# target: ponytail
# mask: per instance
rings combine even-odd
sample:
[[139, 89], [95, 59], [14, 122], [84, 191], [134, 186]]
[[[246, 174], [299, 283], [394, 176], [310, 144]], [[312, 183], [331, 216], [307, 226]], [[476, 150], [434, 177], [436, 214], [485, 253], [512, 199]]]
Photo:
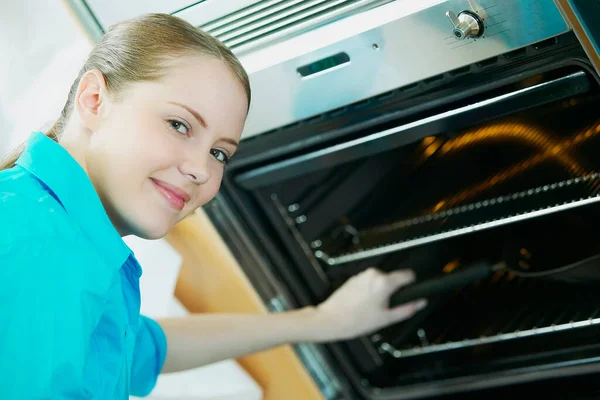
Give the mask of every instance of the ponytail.
[[[13, 168], [17, 161], [24, 151], [27, 144], [24, 142], [2, 159], [0, 159], [0, 171], [7, 169]], [[54, 126], [45, 134], [49, 137], [56, 142], [58, 142], [58, 137], [55, 130]]]

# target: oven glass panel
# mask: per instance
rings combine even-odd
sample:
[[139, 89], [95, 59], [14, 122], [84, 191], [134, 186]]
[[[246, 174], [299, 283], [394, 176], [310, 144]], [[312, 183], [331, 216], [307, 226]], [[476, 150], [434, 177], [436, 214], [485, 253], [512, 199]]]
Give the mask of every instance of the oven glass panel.
[[[293, 242], [327, 284], [329, 293], [362, 269], [374, 266], [386, 271], [412, 267], [419, 281], [445, 274], [482, 259], [500, 263], [507, 255], [507, 246], [543, 268], [564, 265], [600, 254], [600, 179], [600, 94], [594, 89], [537, 105], [462, 127], [447, 125], [441, 134], [425, 136], [415, 141], [257, 189], [253, 193], [274, 223], [285, 227], [287, 240]], [[501, 270], [486, 279], [445, 294], [429, 297], [429, 307], [410, 320], [377, 332], [365, 339], [374, 353], [372, 367], [364, 367], [357, 351], [348, 351], [373, 386], [388, 387], [440, 381], [503, 370], [519, 371], [538, 365], [558, 366], [562, 363], [586, 363], [600, 354], [597, 338], [600, 333], [600, 302], [595, 285], [600, 283], [600, 264], [578, 270], [532, 278]], [[528, 263], [518, 264], [527, 273]]]

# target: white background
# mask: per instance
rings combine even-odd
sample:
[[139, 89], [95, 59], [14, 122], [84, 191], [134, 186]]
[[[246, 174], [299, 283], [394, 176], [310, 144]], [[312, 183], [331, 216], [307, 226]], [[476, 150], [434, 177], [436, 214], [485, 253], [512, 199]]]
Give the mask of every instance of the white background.
[[80, 31], [61, 1], [20, 0], [0, 2], [0, 157], [27, 138], [31, 131], [43, 129], [52, 124], [61, 111], [72, 83], [76, 77], [91, 47], [90, 43]]

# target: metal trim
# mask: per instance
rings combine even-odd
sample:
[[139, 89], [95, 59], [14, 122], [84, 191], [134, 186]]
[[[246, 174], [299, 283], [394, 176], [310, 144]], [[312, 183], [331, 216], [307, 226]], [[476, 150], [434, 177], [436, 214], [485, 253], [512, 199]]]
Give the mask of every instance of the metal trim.
[[600, 356], [587, 359], [548, 364], [543, 367], [534, 367], [512, 370], [502, 374], [489, 374], [473, 377], [467, 377], [438, 382], [434, 385], [430, 384], [410, 386], [405, 386], [399, 389], [384, 389], [369, 387], [362, 392], [372, 400], [414, 400], [443, 394], [447, 396], [455, 393], [472, 391], [536, 381], [556, 377], [562, 378], [573, 376], [600, 372]]
[[[246, 189], [253, 189], [268, 186], [285, 179], [290, 179], [299, 175], [299, 166], [302, 166], [302, 174], [341, 164], [357, 157], [358, 151], [364, 157], [376, 154], [383, 150], [371, 145], [384, 138], [397, 137], [394, 147], [408, 144], [416, 139], [407, 132], [417, 128], [424, 129], [427, 125], [438, 123], [445, 119], [483, 109], [487, 107], [511, 100], [523, 95], [536, 92], [540, 90], [553, 88], [557, 85], [568, 82], [572, 79], [587, 79], [584, 72], [578, 72], [554, 80], [518, 90], [495, 97], [454, 109], [415, 121], [329, 147], [306, 154], [290, 158], [242, 173], [236, 177], [236, 183]], [[428, 130], [427, 135], [435, 134], [434, 130]], [[561, 97], [566, 95], [562, 92], [556, 91]], [[328, 161], [322, 161], [326, 157], [332, 158]], [[393, 148], [386, 145], [386, 150]], [[584, 84], [581, 89], [587, 90]]]
[[105, 32], [104, 31], [101, 25], [85, 0], [63, 0], [79, 22], [84, 30], [93, 42], [93, 43], [97, 43]]
[[[246, 53], [253, 49], [297, 35], [301, 34], [316, 27], [323, 25], [336, 19], [347, 17], [363, 10], [376, 7], [391, 0], [364, 0], [346, 5], [342, 4], [344, 0], [338, 0], [341, 4], [323, 4], [319, 6], [302, 5], [306, 8], [296, 12], [290, 13], [289, 18], [281, 20], [278, 14], [269, 18], [273, 20], [273, 24], [258, 24], [258, 32], [254, 32], [249, 28], [245, 27], [242, 31], [242, 36], [238, 36], [236, 32], [230, 32], [224, 33], [223, 37], [218, 36], [224, 43], [232, 48], [236, 54]], [[342, 8], [328, 11], [330, 7], [340, 7]], [[294, 24], [286, 29], [287, 24]], [[312, 7], [318, 7], [313, 10]], [[263, 33], [267, 35], [262, 37]]]
[[452, 342], [403, 350], [394, 348], [392, 345], [386, 342], [380, 344], [379, 349], [395, 358], [402, 359], [426, 354], [475, 346], [496, 343], [540, 335], [599, 325], [600, 323], [600, 318], [595, 318], [590, 320], [586, 320], [526, 330], [473, 339], [469, 339], [458, 342]]
[[343, 255], [334, 257], [330, 257], [321, 251], [315, 251], [315, 257], [320, 259], [330, 266], [344, 264], [394, 252], [424, 244], [489, 229], [558, 212], [591, 204], [600, 201], [600, 194], [593, 197], [530, 212], [476, 225], [458, 229], [429, 236], [383, 246], [376, 248]]
[[[218, 194], [213, 201], [206, 206], [207, 215], [227, 243], [237, 258], [245, 260], [240, 265], [261, 298], [271, 312], [282, 312], [295, 307], [287, 291], [273, 274], [266, 260], [242, 226], [239, 218], [235, 213], [228, 197], [222, 194]], [[323, 352], [320, 346], [313, 344], [295, 344], [291, 346], [310, 375], [326, 400], [336, 400], [347, 397], [349, 390], [344, 383], [338, 380], [338, 374], [334, 372], [331, 363]]]
[[[569, 0], [554, 0], [557, 7], [566, 21], [570, 26], [578, 39], [596, 71], [600, 76], [600, 54], [593, 41], [588, 35], [583, 21], [577, 15], [578, 13], [574, 10]], [[600, 20], [598, 22], [600, 25]]]

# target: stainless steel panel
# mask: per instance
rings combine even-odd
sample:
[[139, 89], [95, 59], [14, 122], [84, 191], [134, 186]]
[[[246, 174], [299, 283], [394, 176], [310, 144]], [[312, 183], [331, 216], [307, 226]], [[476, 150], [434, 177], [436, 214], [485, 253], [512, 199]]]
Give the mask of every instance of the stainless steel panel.
[[256, 4], [256, 11], [250, 13], [248, 8], [227, 18], [223, 21], [219, 20], [200, 28], [206, 30], [232, 49], [238, 55], [263, 47], [278, 41], [282, 41], [295, 35], [299, 35], [310, 30], [369, 8], [372, 8], [393, 0], [289, 0], [279, 4], [262, 8], [263, 2]]
[[[253, 101], [243, 137], [247, 138], [355, 102], [470, 64], [514, 50], [568, 31], [569, 28], [552, 0], [515, 0], [511, 1], [491, 0], [446, 0], [374, 28], [264, 68], [250, 67], [250, 77], [253, 90]], [[453, 26], [446, 16], [448, 9], [457, 13], [470, 8], [469, 2], [484, 21], [485, 29], [483, 35], [477, 39], [458, 40], [452, 34]], [[351, 61], [344, 66], [319, 75], [311, 79], [302, 79], [297, 73], [296, 68], [340, 52], [347, 52]], [[382, 12], [395, 10], [401, 15], [398, 7], [402, 2], [387, 4], [369, 12], [373, 17]], [[314, 39], [319, 32], [314, 31], [309, 33]], [[280, 46], [279, 53], [285, 48]]]
[[264, 8], [288, 0], [264, 0], [260, 1], [254, 0], [207, 0], [200, 2], [196, 2], [191, 6], [178, 11], [174, 15], [183, 19], [196, 26], [200, 27], [204, 30], [209, 31], [232, 21], [236, 19], [256, 12]]

